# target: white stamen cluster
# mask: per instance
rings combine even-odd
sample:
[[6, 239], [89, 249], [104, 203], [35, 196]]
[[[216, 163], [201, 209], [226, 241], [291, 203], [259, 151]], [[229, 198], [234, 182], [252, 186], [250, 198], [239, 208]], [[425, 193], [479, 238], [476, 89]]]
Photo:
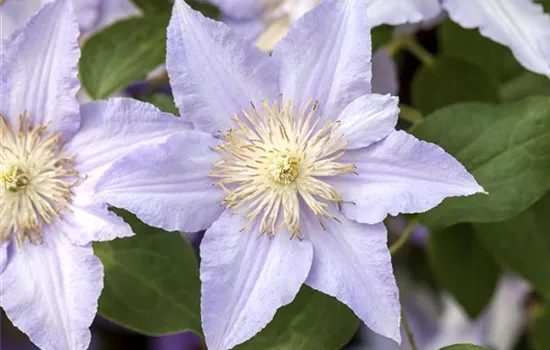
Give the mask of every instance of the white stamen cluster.
[[222, 134], [226, 142], [215, 149], [224, 155], [221, 160], [214, 165], [214, 171], [208, 175], [219, 179], [215, 184], [226, 191], [227, 195], [223, 203], [227, 207], [236, 210], [236, 214], [245, 216], [248, 221], [248, 228], [257, 224], [262, 234], [273, 235], [283, 226], [293, 236], [302, 237], [299, 227], [301, 209], [310, 210], [322, 226], [322, 218], [337, 219], [331, 212], [334, 203], [341, 204], [343, 200], [338, 190], [321, 179], [354, 172], [355, 165], [337, 162], [343, 155], [347, 143], [338, 132], [339, 122], [332, 121], [321, 127], [315, 104], [308, 103], [299, 113], [292, 101], [287, 103], [263, 101], [262, 109], [258, 110], [253, 106], [250, 112], [237, 113], [233, 119], [237, 127]]
[[60, 135], [49, 133], [46, 126], [31, 126], [29, 115], [25, 114], [19, 117], [19, 126], [12, 125], [0, 114], [0, 127], [1, 131], [0, 146], [0, 210], [1, 214], [0, 225], [1, 232], [0, 242], [4, 242], [14, 236], [20, 246], [26, 239], [33, 243], [41, 243], [41, 231], [44, 224], [51, 224], [54, 219], [60, 216], [72, 198], [72, 189], [80, 180], [78, 172], [74, 168], [74, 157], [66, 157], [66, 152], [60, 140]]

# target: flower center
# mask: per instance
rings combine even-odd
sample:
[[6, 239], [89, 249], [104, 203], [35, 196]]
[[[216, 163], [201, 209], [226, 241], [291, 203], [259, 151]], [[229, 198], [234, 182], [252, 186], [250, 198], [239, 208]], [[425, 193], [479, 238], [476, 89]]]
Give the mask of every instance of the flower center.
[[208, 175], [219, 179], [215, 184], [228, 193], [222, 204], [229, 208], [236, 209], [237, 214], [245, 216], [248, 220], [247, 229], [256, 224], [262, 234], [274, 235], [279, 229], [284, 228], [293, 236], [301, 234], [299, 227], [302, 210], [309, 210], [322, 225], [322, 218], [337, 219], [331, 212], [335, 206], [330, 204], [340, 204], [344, 201], [336, 188], [326, 182], [330, 178], [354, 172], [355, 166], [351, 164], [345, 164], [338, 161], [343, 155], [347, 143], [338, 132], [339, 122], [331, 121], [321, 127], [315, 104], [308, 103], [300, 112], [292, 101], [285, 103], [264, 101], [260, 111], [253, 106], [252, 110], [236, 114], [233, 120], [237, 127], [221, 134], [226, 141], [215, 149], [222, 154], [222, 159], [214, 165], [214, 171]]
[[79, 174], [74, 168], [74, 157], [67, 157], [60, 139], [60, 135], [49, 133], [46, 126], [31, 126], [30, 117], [26, 114], [19, 116], [19, 126], [12, 125], [0, 114], [0, 127], [1, 131], [0, 148], [0, 206], [2, 217], [0, 224], [1, 233], [0, 244], [14, 236], [20, 246], [26, 239], [34, 243], [40, 243], [42, 227], [46, 224], [51, 224], [55, 218], [60, 216], [72, 198], [72, 189], [80, 180]]
[[275, 156], [272, 162], [268, 167], [268, 168], [273, 180], [279, 183], [287, 185], [291, 183], [295, 180], [299, 173], [299, 165], [298, 161], [294, 156], [281, 154]]
[[1, 180], [0, 178], [2, 188], [7, 191], [16, 192], [24, 189], [29, 183], [28, 173], [18, 166], [9, 166], [1, 170]]

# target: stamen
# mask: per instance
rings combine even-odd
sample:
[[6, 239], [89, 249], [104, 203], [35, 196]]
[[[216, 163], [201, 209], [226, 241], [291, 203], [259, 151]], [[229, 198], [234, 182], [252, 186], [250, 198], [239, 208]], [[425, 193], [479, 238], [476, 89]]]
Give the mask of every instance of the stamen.
[[49, 133], [47, 126], [32, 126], [29, 114], [22, 114], [19, 118], [19, 126], [10, 125], [4, 116], [0, 115], [0, 127], [1, 131], [0, 146], [0, 189], [1, 193], [0, 206], [2, 220], [0, 224], [1, 233], [0, 238], [0, 244], [14, 236], [20, 246], [27, 240], [33, 243], [38, 243], [42, 241], [41, 232], [44, 225], [49, 225], [65, 211], [72, 198], [72, 188], [78, 184], [82, 178], [74, 168], [74, 157], [68, 157], [60, 141], [60, 135]]
[[233, 117], [236, 127], [221, 134], [226, 142], [215, 149], [223, 155], [222, 159], [214, 165], [214, 170], [208, 175], [218, 179], [215, 185], [223, 189], [227, 194], [222, 204], [231, 209], [235, 209], [235, 214], [242, 215], [248, 220], [246, 230], [257, 225], [261, 234], [274, 235], [279, 229], [284, 228], [294, 237], [300, 238], [300, 210], [309, 210], [317, 219], [323, 228], [322, 218], [337, 219], [330, 211], [335, 207], [333, 203], [339, 206], [343, 201], [338, 191], [318, 177], [328, 178], [354, 172], [356, 166], [339, 162], [347, 143], [343, 141], [343, 135], [338, 133], [339, 123], [332, 121], [321, 127], [316, 105], [309, 102], [299, 111], [292, 101], [286, 103], [275, 101], [271, 103], [265, 100], [260, 111], [253, 104], [251, 111], [244, 110]]

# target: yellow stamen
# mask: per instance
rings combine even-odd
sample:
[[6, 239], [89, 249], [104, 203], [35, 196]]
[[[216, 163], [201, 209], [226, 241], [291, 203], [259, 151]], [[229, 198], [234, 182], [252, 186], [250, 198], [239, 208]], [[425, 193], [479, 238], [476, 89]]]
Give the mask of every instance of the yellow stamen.
[[232, 118], [237, 127], [221, 134], [226, 139], [224, 143], [215, 149], [223, 155], [221, 160], [214, 165], [214, 171], [209, 175], [219, 179], [215, 184], [228, 194], [222, 203], [248, 219], [247, 229], [257, 224], [262, 234], [273, 235], [281, 228], [285, 228], [292, 236], [299, 235], [300, 215], [302, 207], [310, 211], [322, 225], [322, 218], [337, 219], [332, 213], [333, 203], [340, 204], [343, 200], [336, 188], [320, 179], [337, 176], [354, 172], [355, 166], [339, 162], [347, 143], [338, 132], [339, 123], [332, 121], [321, 127], [315, 104], [307, 103], [298, 114], [297, 108], [292, 101], [285, 103], [276, 101], [272, 103], [264, 101], [260, 112], [254, 105], [250, 111], [244, 110]]
[[4, 116], [0, 115], [0, 127], [1, 131], [0, 146], [0, 189], [1, 193], [0, 202], [1, 219], [0, 224], [1, 233], [0, 238], [0, 243], [4, 242], [14, 236], [20, 246], [27, 240], [37, 244], [42, 241], [41, 232], [44, 225], [49, 224], [66, 209], [73, 195], [72, 189], [80, 180], [79, 174], [74, 168], [74, 157], [67, 157], [60, 141], [60, 135], [49, 133], [46, 126], [32, 126], [29, 115], [24, 114], [19, 117], [19, 126], [10, 125]]

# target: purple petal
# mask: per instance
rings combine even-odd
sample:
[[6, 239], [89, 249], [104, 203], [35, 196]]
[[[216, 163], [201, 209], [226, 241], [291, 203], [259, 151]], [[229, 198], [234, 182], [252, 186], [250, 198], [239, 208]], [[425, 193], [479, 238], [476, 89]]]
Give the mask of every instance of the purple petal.
[[91, 246], [76, 246], [71, 244], [60, 230], [50, 227], [42, 232], [44, 240], [42, 244], [35, 245], [27, 242], [20, 249], [13, 247], [8, 265], [0, 277], [0, 303], [9, 319], [31, 339], [36, 345], [45, 350], [64, 349], [87, 350], [91, 337], [89, 327], [97, 311], [97, 301], [103, 286], [103, 268], [98, 258], [94, 256]]
[[342, 162], [356, 164], [358, 176], [346, 175], [329, 181], [340, 190], [345, 201], [352, 201], [343, 205], [344, 212], [348, 218], [364, 223], [372, 224], [380, 222], [389, 214], [394, 216], [400, 213], [417, 213], [426, 211], [436, 206], [447, 197], [472, 195], [484, 191], [475, 180], [461, 164], [437, 145], [421, 141], [402, 131], [395, 131], [382, 140], [366, 148], [347, 152], [345, 156], [341, 158]]
[[236, 19], [249, 19], [257, 17], [261, 17], [263, 10], [267, 7], [268, 3], [267, 1], [249, 0], [211, 0], [210, 2], [215, 5], [220, 9], [222, 13]]
[[465, 28], [479, 28], [481, 34], [497, 42], [510, 48], [517, 60], [526, 68], [537, 73], [550, 76], [550, 14], [544, 12], [542, 5], [530, 0], [486, 0], [482, 1], [472, 0], [444, 0], [443, 5], [451, 18]]
[[50, 131], [61, 132], [67, 141], [79, 126], [79, 105], [76, 97], [76, 93], [80, 87], [77, 77], [77, 64], [80, 54], [78, 43], [78, 28], [70, 0], [59, 0], [47, 5], [3, 45], [6, 52], [2, 53], [2, 69], [0, 73], [2, 88], [0, 111], [4, 116], [12, 121], [16, 121], [20, 114], [29, 113], [34, 124], [43, 125], [50, 123]]
[[112, 205], [130, 210], [146, 223], [170, 231], [194, 232], [206, 229], [217, 219], [223, 210], [221, 203], [225, 195], [225, 191], [213, 186], [215, 179], [208, 176], [214, 164], [219, 160], [219, 154], [209, 149], [216, 146], [218, 141], [209, 134], [193, 130], [189, 130], [169, 138], [165, 144], [145, 146], [132, 153], [114, 164], [99, 181], [96, 187], [97, 195]]
[[235, 19], [231, 17], [223, 17], [221, 20], [227, 25], [236, 33], [246, 40], [252, 41], [257, 39], [263, 31], [265, 26], [261, 18], [256, 18], [249, 20], [243, 20]]
[[182, 119], [167, 113], [163, 113], [152, 105], [127, 98], [114, 98], [107, 101], [99, 101], [83, 105], [81, 109], [82, 119], [81, 126], [78, 132], [67, 146], [68, 151], [76, 156], [78, 170], [90, 177], [98, 178], [112, 163], [137, 148], [145, 144], [159, 143], [165, 141], [168, 136], [190, 128]]
[[167, 67], [176, 102], [183, 118], [192, 122], [197, 129], [212, 133], [231, 128], [231, 116], [243, 109], [250, 109], [251, 103], [260, 104], [265, 98], [276, 98], [279, 94], [277, 81], [278, 69], [267, 55], [252, 46], [252, 42], [241, 38], [224, 24], [206, 18], [201, 14], [193, 10], [181, 0], [176, 0], [170, 24], [168, 28]]
[[277, 46], [272, 57], [281, 63], [280, 85], [284, 98], [293, 100], [301, 107], [309, 100], [318, 101], [321, 114], [330, 119], [336, 118], [348, 104], [360, 96], [370, 93], [371, 67], [371, 48], [370, 27], [368, 23], [366, 2], [353, 0], [327, 0], [304, 15]]
[[377, 333], [400, 342], [400, 314], [399, 293], [393, 273], [391, 259], [387, 244], [387, 233], [383, 224], [369, 225], [359, 224], [339, 215], [340, 224], [334, 220], [324, 220], [325, 230], [321, 230], [317, 220], [311, 214], [302, 218], [301, 231], [310, 233], [306, 237], [312, 242], [314, 249], [314, 257], [311, 271], [306, 281], [309, 286], [334, 297], [349, 306], [368, 327]]
[[372, 89], [374, 93], [398, 95], [399, 90], [399, 84], [397, 68], [392, 58], [384, 47], [377, 50], [373, 56], [372, 65]]
[[398, 25], [406, 23], [416, 23], [434, 18], [442, 11], [439, 0], [369, 0], [368, 14], [371, 25], [375, 27], [383, 24]]
[[[85, 0], [89, 5], [80, 4], [82, 5], [77, 6], [77, 14], [80, 20], [81, 28], [89, 32], [98, 30], [131, 16], [137, 16], [140, 12], [136, 5], [135, 6], [131, 0]], [[92, 24], [84, 28], [83, 23], [83, 17], [86, 9], [88, 12], [88, 16], [91, 16], [92, 6], [93, 3], [97, 3], [96, 7], [97, 15], [96, 21]]]
[[309, 242], [290, 238], [289, 234], [283, 231], [271, 238], [266, 235], [260, 236], [258, 228], [254, 225], [251, 229], [240, 232], [246, 224], [242, 217], [233, 217], [227, 210], [206, 233], [201, 246], [201, 269], [202, 291], [201, 310], [204, 331], [208, 348], [215, 349], [229, 349], [251, 338], [270, 322], [278, 308], [291, 302], [296, 295], [310, 270], [312, 258], [312, 248]]
[[[65, 224], [72, 227], [71, 233], [68, 237], [73, 244], [81, 245], [85, 245], [94, 241], [109, 241], [118, 238], [130, 237], [133, 236], [133, 232], [129, 225], [123, 220], [112, 212], [109, 211], [107, 203], [96, 201], [89, 203], [79, 200], [84, 196], [77, 196], [71, 206], [71, 212], [64, 215]], [[97, 199], [90, 195], [85, 199]]]
[[397, 122], [399, 113], [398, 102], [398, 98], [388, 95], [371, 94], [362, 96], [350, 103], [343, 111], [339, 119], [341, 123], [340, 131], [349, 143], [346, 149], [355, 149], [365, 147], [385, 137], [393, 131]]
[[8, 253], [12, 242], [10, 239], [9, 241], [5, 242], [0, 245], [0, 275], [4, 270], [8, 261]]

